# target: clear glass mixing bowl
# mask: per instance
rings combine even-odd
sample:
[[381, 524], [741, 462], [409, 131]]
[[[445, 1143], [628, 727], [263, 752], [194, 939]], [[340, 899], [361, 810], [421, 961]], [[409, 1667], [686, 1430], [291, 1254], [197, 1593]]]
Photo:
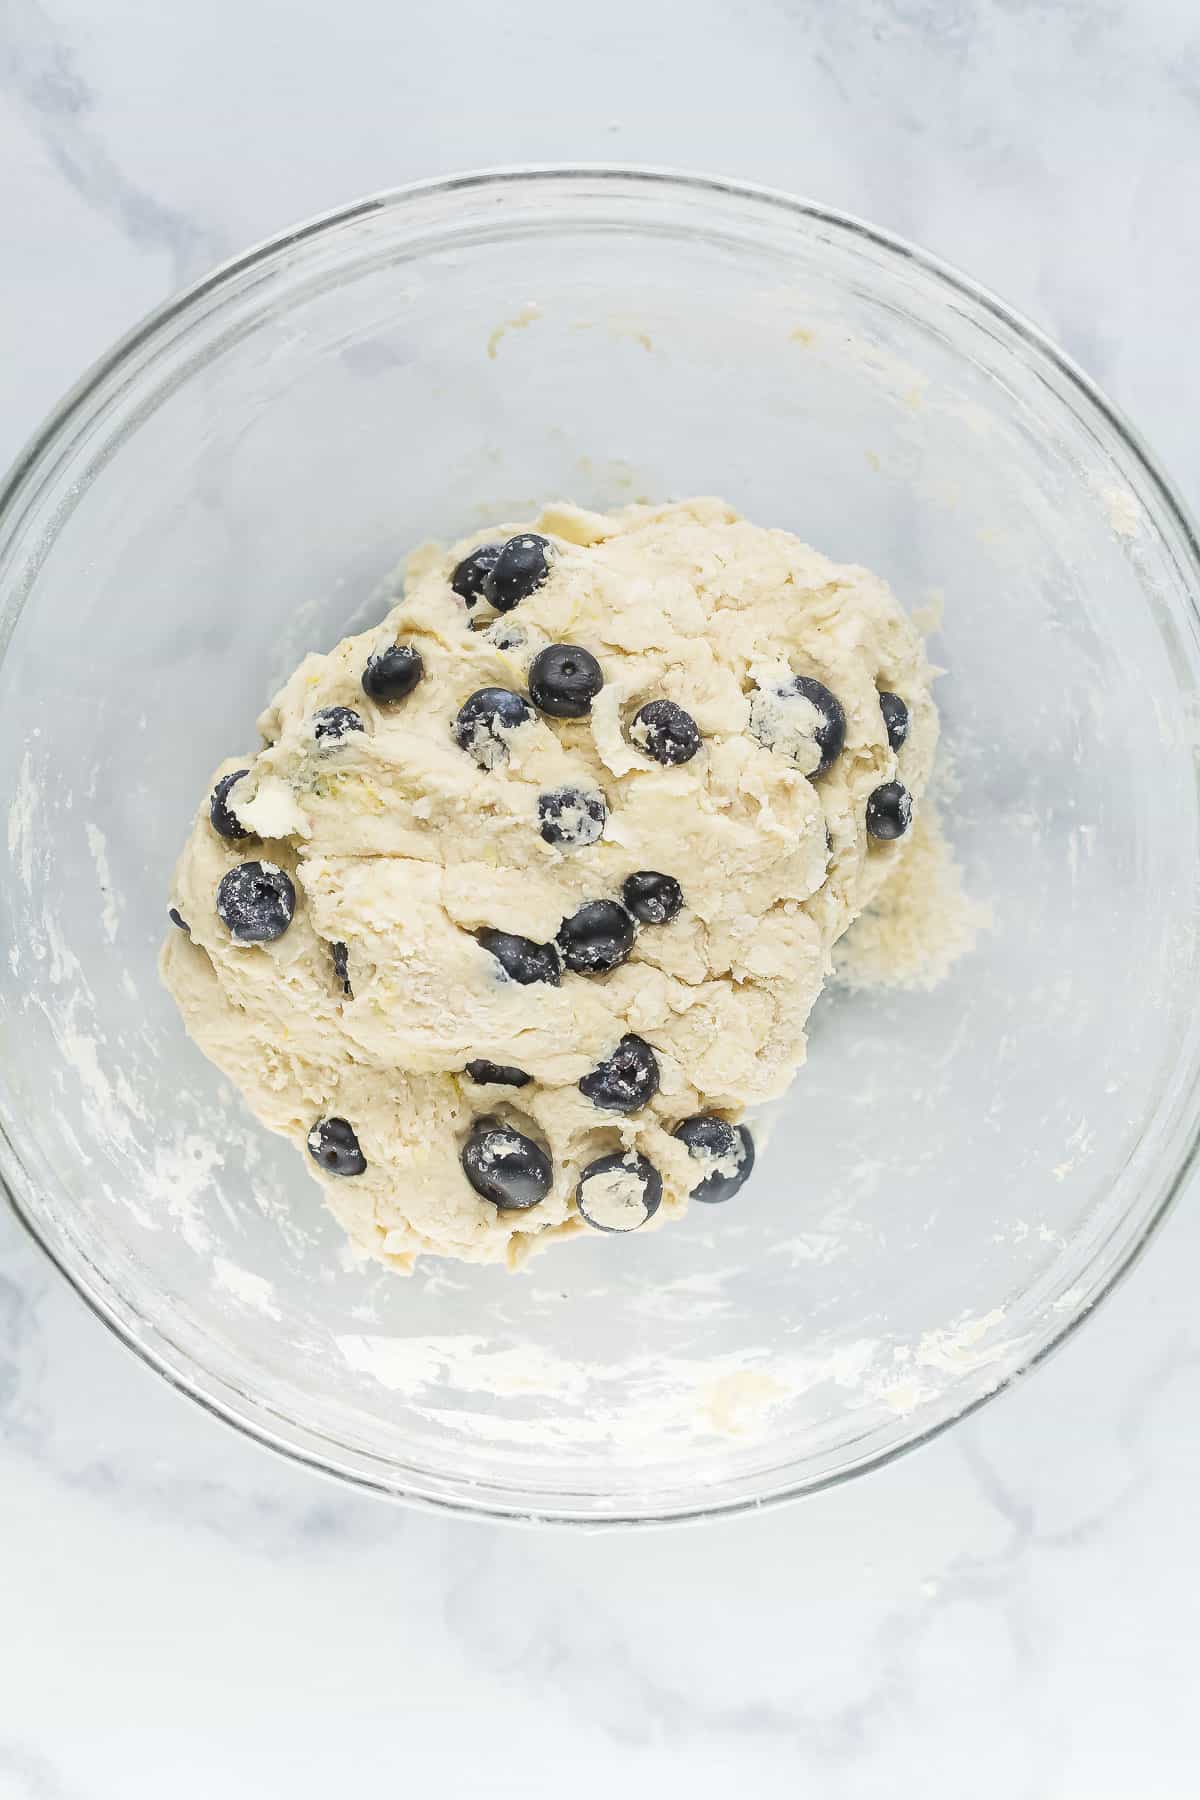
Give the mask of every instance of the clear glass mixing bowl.
[[[1141, 1248], [1185, 1174], [1197, 1136], [1197, 547], [1178, 504], [1127, 426], [1063, 356], [986, 294], [902, 243], [808, 203], [697, 178], [586, 168], [485, 174], [405, 190], [351, 207], [256, 250], [159, 312], [82, 383], [13, 471], [0, 504], [0, 769], [10, 854], [0, 876], [0, 1108], [3, 1170], [18, 1211], [71, 1281], [134, 1350], [211, 1409], [290, 1455], [388, 1493], [494, 1513], [599, 1521], [657, 1519], [737, 1508], [833, 1483], [925, 1438], [1028, 1369], [1081, 1320]], [[368, 622], [374, 585], [408, 548], [567, 496], [595, 506], [702, 492], [882, 572], [910, 607], [941, 591], [948, 824], [972, 894], [994, 910], [977, 949], [931, 994], [826, 996], [814, 1016], [809, 1057], [740, 1200], [653, 1235], [572, 1241], [517, 1275], [430, 1262], [412, 1280], [352, 1264], [295, 1151], [260, 1132], [186, 1037], [155, 972], [170, 869], [212, 766], [254, 742], [257, 708], [300, 655]]]

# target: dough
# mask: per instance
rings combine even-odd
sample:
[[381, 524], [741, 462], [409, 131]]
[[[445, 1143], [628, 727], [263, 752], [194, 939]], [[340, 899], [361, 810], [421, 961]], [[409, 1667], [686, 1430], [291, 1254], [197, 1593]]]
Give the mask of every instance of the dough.
[[[600, 515], [554, 505], [532, 525], [504, 524], [447, 549], [422, 548], [383, 598], [380, 626], [305, 659], [259, 720], [263, 748], [222, 764], [213, 780], [247, 769], [224, 796], [236, 840], [217, 834], [206, 794], [176, 871], [171, 903], [189, 929], [170, 932], [162, 973], [198, 1046], [231, 1078], [263, 1124], [293, 1140], [355, 1244], [402, 1270], [423, 1252], [515, 1266], [529, 1250], [588, 1227], [574, 1203], [582, 1171], [616, 1152], [644, 1158], [663, 1185], [653, 1217], [614, 1179], [590, 1184], [611, 1222], [631, 1213], [650, 1230], [681, 1216], [702, 1171], [672, 1128], [698, 1113], [731, 1119], [783, 1093], [805, 1055], [805, 1021], [832, 963], [833, 944], [902, 864], [910, 840], [867, 836], [868, 797], [898, 781], [919, 806], [931, 771], [938, 727], [923, 643], [883, 581], [861, 568], [836, 565], [786, 532], [752, 526], [721, 501], [702, 499]], [[628, 959], [601, 975], [563, 971], [558, 985], [513, 981], [476, 934], [494, 930], [552, 946], [562, 922], [593, 901], [620, 902], [626, 877], [643, 870], [675, 878], [684, 906], [669, 923], [640, 923]], [[469, 696], [491, 686], [528, 694], [530, 661], [549, 644], [581, 645], [597, 659], [604, 682], [583, 717], [531, 710], [526, 723], [452, 727]], [[470, 1185], [460, 1159], [474, 1122], [485, 1115], [541, 1147], [553, 1170], [546, 1197], [520, 1210], [499, 1208]], [[534, 531], [549, 541], [547, 579], [505, 614], [455, 593], [450, 576], [473, 548]], [[273, 865], [294, 887], [294, 917], [274, 942], [240, 943], [215, 909], [221, 879], [249, 859]], [[630, 1034], [652, 1048], [658, 1091], [632, 1113], [601, 1108], [579, 1086]], [[419, 651], [424, 676], [404, 699], [376, 704], [361, 685], [367, 660], [397, 642]], [[699, 750], [677, 764], [652, 759], [653, 730], [632, 718], [649, 701], [673, 701], [699, 729]], [[313, 1160], [309, 1133], [328, 1119], [349, 1122], [366, 1168], [334, 1174]], [[908, 737], [892, 750], [879, 693], [897, 693], [908, 706]], [[812, 693], [833, 693], [845, 714], [845, 745], [821, 772], [835, 733]], [[483, 1085], [466, 1070], [487, 1062], [527, 1081]]]

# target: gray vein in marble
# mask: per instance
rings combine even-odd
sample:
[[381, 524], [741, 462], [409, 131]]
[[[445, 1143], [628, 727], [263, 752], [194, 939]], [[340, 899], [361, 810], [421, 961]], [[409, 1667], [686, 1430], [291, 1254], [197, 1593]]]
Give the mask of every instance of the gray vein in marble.
[[[572, 1715], [600, 1727], [614, 1744], [635, 1747], [731, 1737], [761, 1744], [765, 1739], [833, 1765], [850, 1762], [869, 1747], [881, 1721], [911, 1698], [911, 1646], [933, 1615], [929, 1608], [897, 1610], [884, 1620], [877, 1635], [886, 1653], [869, 1667], [851, 1700], [822, 1708], [799, 1685], [784, 1703], [776, 1699], [730, 1699], [711, 1688], [693, 1695], [669, 1678], [668, 1663], [654, 1660], [655, 1634], [635, 1652], [631, 1622], [589, 1603], [589, 1592], [575, 1584], [548, 1584], [542, 1571], [506, 1554], [498, 1565], [493, 1545], [483, 1541], [466, 1550], [456, 1543], [453, 1567], [447, 1576], [446, 1617], [450, 1630], [473, 1660], [492, 1669], [519, 1669], [522, 1682], [552, 1683], [567, 1699]], [[538, 1594], [555, 1587], [555, 1614], [548, 1618], [542, 1608], [532, 1621], [504, 1601], [528, 1581]], [[715, 1657], [723, 1655], [720, 1625], [714, 1616], [712, 1643]], [[497, 1576], [508, 1578], [497, 1595]], [[699, 1548], [698, 1533], [689, 1540]]]
[[1014, 1545], [1040, 1550], [1077, 1550], [1104, 1536], [1117, 1519], [1129, 1513], [1147, 1494], [1153, 1483], [1155, 1470], [1147, 1454], [1147, 1442], [1155, 1431], [1157, 1411], [1178, 1381], [1200, 1370], [1200, 1346], [1190, 1333], [1178, 1332], [1146, 1368], [1140, 1371], [1115, 1411], [1114, 1438], [1125, 1459], [1125, 1471], [1115, 1491], [1087, 1506], [1080, 1517], [1057, 1529], [1038, 1525], [1036, 1497], [1022, 1498], [983, 1447], [983, 1432], [977, 1423], [959, 1431], [956, 1448], [982, 1499], [1011, 1527]]
[[101, 101], [78, 71], [71, 49], [60, 37], [50, 14], [37, 0], [6, 0], [0, 27], [0, 94], [10, 97], [21, 110], [64, 180], [85, 205], [108, 219], [133, 246], [166, 253], [174, 285], [186, 285], [228, 254], [222, 234], [159, 200], [118, 165], [106, 149], [97, 115]]
[[[301, 1557], [323, 1544], [358, 1549], [398, 1539], [412, 1518], [373, 1504], [371, 1499], [316, 1485], [209, 1419], [196, 1439], [190, 1410], [181, 1417], [176, 1398], [147, 1370], [129, 1372], [142, 1386], [139, 1404], [116, 1419], [106, 1416], [106, 1380], [125, 1376], [127, 1352], [104, 1333], [71, 1292], [52, 1275], [41, 1255], [0, 1211], [0, 1448], [51, 1474], [63, 1488], [179, 1525], [192, 1525], [278, 1561]], [[137, 1455], [125, 1441], [130, 1428], [157, 1453]], [[85, 1397], [74, 1386], [81, 1365], [94, 1385]], [[180, 1457], [176, 1448], [181, 1433], [190, 1453]]]
[[5, 1800], [84, 1800], [81, 1790], [73, 1784], [67, 1783], [47, 1753], [29, 1743], [10, 1737], [0, 1737], [0, 1795]]

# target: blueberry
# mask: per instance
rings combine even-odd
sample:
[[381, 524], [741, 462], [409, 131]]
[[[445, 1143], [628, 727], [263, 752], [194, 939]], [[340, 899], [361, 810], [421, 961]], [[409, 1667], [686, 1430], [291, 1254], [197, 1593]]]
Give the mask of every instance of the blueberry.
[[465, 601], [468, 607], [472, 607], [483, 593], [486, 579], [493, 569], [503, 546], [498, 542], [490, 542], [482, 545], [470, 552], [458, 563], [451, 577], [451, 586], [454, 592]]
[[335, 974], [342, 987], [344, 995], [349, 998], [353, 998], [353, 991], [348, 968], [348, 946], [341, 942], [332, 942], [330, 946], [331, 957]]
[[635, 937], [635, 924], [625, 909], [610, 899], [586, 902], [576, 913], [564, 920], [556, 937], [566, 969], [583, 974], [604, 974], [625, 961], [632, 949]]
[[630, 735], [635, 745], [654, 760], [664, 765], [680, 765], [692, 759], [700, 747], [701, 736], [693, 718], [673, 701], [659, 699], [649, 702], [640, 708], [633, 720]]
[[542, 1200], [552, 1185], [553, 1175], [551, 1162], [540, 1146], [528, 1137], [490, 1116], [478, 1119], [461, 1153], [461, 1163], [471, 1187], [500, 1210], [520, 1210], [534, 1206]]
[[239, 769], [221, 778], [215, 786], [210, 799], [210, 818], [213, 828], [223, 837], [229, 840], [242, 840], [251, 837], [252, 833], [239, 822], [227, 805], [229, 794], [234, 785], [249, 773], [249, 769]]
[[216, 909], [235, 943], [243, 944], [271, 942], [281, 937], [291, 925], [295, 909], [295, 888], [287, 873], [271, 863], [250, 860], [228, 871], [219, 884], [216, 897]]
[[472, 693], [457, 713], [453, 728], [454, 740], [483, 768], [490, 769], [507, 760], [509, 752], [503, 733], [517, 729], [532, 718], [532, 712], [526, 701], [518, 693], [499, 687], [487, 687]]
[[603, 833], [607, 817], [607, 809], [602, 795], [565, 787], [538, 796], [538, 810], [541, 836], [548, 844], [572, 847], [585, 847], [598, 841]]
[[604, 686], [603, 674], [598, 660], [587, 649], [567, 644], [552, 644], [538, 653], [529, 667], [529, 690], [532, 701], [542, 712], [558, 717], [582, 717], [589, 713], [592, 701]]
[[172, 925], [186, 933], [190, 936], [190, 928], [180, 913], [176, 908], [173, 907], [168, 910], [168, 917]]
[[531, 1077], [525, 1072], [515, 1067], [497, 1064], [485, 1059], [477, 1059], [467, 1063], [465, 1071], [472, 1081], [479, 1085], [502, 1085], [520, 1088], [529, 1084]]
[[576, 1204], [580, 1215], [589, 1226], [604, 1232], [627, 1232], [638, 1228], [649, 1220], [659, 1208], [662, 1196], [662, 1180], [657, 1170], [644, 1156], [630, 1152], [618, 1152], [596, 1159], [582, 1171], [576, 1190]]
[[364, 694], [380, 703], [388, 704], [400, 701], [412, 692], [423, 677], [424, 665], [420, 653], [411, 645], [395, 644], [378, 653], [369, 657], [361, 681]]
[[627, 910], [641, 923], [660, 925], [672, 921], [683, 907], [683, 894], [679, 883], [673, 877], [653, 871], [639, 871], [627, 877], [622, 886], [622, 899]]
[[842, 704], [822, 683], [809, 676], [792, 676], [789, 680], [758, 691], [750, 704], [750, 731], [762, 744], [798, 761], [809, 745], [815, 743], [819, 757], [817, 769], [808, 771], [813, 779], [825, 773], [845, 747], [846, 719]]
[[360, 1175], [368, 1167], [354, 1130], [346, 1120], [339, 1117], [332, 1117], [317, 1122], [308, 1133], [307, 1144], [310, 1155], [327, 1173], [345, 1177]]
[[559, 957], [554, 945], [538, 943], [522, 936], [489, 928], [477, 932], [477, 940], [500, 964], [510, 978], [523, 986], [542, 982], [558, 987], [560, 980]]
[[742, 1125], [735, 1126], [718, 1116], [701, 1114], [685, 1119], [675, 1128], [673, 1135], [687, 1146], [692, 1158], [709, 1169], [691, 1191], [691, 1199], [706, 1203], [718, 1203], [732, 1198], [747, 1181], [754, 1167], [755, 1153], [753, 1139], [747, 1127]]
[[318, 742], [328, 746], [338, 742], [349, 734], [364, 731], [363, 721], [357, 712], [347, 706], [335, 706], [319, 710], [312, 717], [313, 736]]
[[901, 697], [891, 692], [881, 691], [879, 695], [880, 708], [885, 723], [890, 748], [897, 753], [907, 740], [910, 722], [908, 707]]
[[869, 797], [866, 806], [866, 827], [868, 834], [878, 840], [894, 840], [905, 834], [911, 824], [913, 808], [911, 796], [906, 788], [898, 782], [889, 782], [875, 789]]
[[485, 576], [482, 590], [485, 597], [499, 612], [508, 612], [544, 584], [548, 575], [547, 552], [550, 540], [536, 534], [521, 534], [510, 539], [502, 545], [491, 569]]
[[615, 1051], [577, 1084], [582, 1094], [599, 1108], [624, 1114], [635, 1112], [646, 1105], [658, 1091], [660, 1083], [659, 1065], [653, 1050], [642, 1038], [629, 1033], [621, 1039]]

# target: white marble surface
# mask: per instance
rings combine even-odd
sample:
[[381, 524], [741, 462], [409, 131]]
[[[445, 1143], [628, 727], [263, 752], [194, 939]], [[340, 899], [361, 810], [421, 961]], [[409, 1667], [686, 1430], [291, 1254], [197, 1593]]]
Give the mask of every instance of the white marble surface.
[[[1180, 1800], [1195, 1793], [1194, 1710], [1200, 1667], [1196, 1494], [1200, 1476], [1200, 1192], [1194, 1190], [1123, 1290], [1048, 1368], [934, 1446], [846, 1490], [759, 1518], [664, 1533], [587, 1537], [418, 1516], [342, 1492], [238, 1439], [149, 1376], [91, 1319], [6, 1215], [0, 1214], [0, 1800], [243, 1800], [392, 1790], [424, 1795], [670, 1793], [723, 1797], [735, 1781], [761, 1796], [946, 1800]], [[7, 457], [88, 361], [164, 294], [251, 239], [366, 190], [459, 167], [511, 160], [631, 159], [718, 170], [812, 193], [919, 239], [1000, 290], [1063, 341], [1139, 422], [1194, 504], [1200, 501], [1200, 368], [1195, 325], [1200, 273], [1200, 17], [1192, 0], [618, 0], [587, 9], [533, 3], [233, 0], [0, 0], [0, 457]]]

